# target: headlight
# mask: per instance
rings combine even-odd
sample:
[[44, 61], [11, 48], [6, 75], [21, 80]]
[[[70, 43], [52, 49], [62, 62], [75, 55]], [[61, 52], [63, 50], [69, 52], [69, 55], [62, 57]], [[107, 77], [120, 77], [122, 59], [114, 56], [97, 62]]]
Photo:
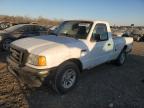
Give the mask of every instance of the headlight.
[[46, 57], [44, 56], [40, 56], [32, 54], [30, 54], [28, 58], [28, 59], [27, 63], [37, 66], [46, 66]]

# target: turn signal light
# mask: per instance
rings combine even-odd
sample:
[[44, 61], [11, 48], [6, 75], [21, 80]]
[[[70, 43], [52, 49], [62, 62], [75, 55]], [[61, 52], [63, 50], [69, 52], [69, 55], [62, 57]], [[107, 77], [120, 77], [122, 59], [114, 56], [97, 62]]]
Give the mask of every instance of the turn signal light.
[[38, 66], [46, 66], [46, 57], [44, 56], [39, 56], [38, 59]]

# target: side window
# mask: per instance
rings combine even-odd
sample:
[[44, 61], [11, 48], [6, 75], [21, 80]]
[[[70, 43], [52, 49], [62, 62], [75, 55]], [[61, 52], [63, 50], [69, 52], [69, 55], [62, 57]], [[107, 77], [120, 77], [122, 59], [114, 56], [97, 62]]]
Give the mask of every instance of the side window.
[[26, 34], [27, 33], [33, 33], [34, 31], [34, 27], [30, 25], [25, 25], [27, 26], [23, 26], [25, 27], [23, 28]]
[[93, 36], [91, 37], [95, 37], [93, 38], [97, 41], [104, 41], [108, 40], [108, 35], [107, 28], [106, 24], [97, 24], [93, 32]]
[[44, 27], [40, 26], [34, 25], [34, 31], [36, 32], [45, 31]]
[[31, 32], [33, 31], [33, 27], [28, 25], [26, 25], [25, 27], [24, 25], [24, 30], [26, 33]]
[[40, 32], [39, 31], [39, 30], [38, 26], [34, 25], [30, 25], [29, 28], [29, 32], [34, 33]]
[[31, 31], [35, 32], [39, 30], [38, 29], [37, 26], [33, 25], [31, 27]]
[[39, 26], [39, 31], [46, 31], [46, 28], [42, 26]]
[[26, 32], [28, 30], [26, 26], [23, 26], [21, 27], [15, 31], [19, 32]]

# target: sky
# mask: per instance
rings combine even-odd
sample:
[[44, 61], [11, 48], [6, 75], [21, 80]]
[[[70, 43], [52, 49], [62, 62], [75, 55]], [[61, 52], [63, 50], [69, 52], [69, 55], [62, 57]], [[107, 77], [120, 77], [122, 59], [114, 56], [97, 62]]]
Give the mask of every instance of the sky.
[[36, 18], [40, 16], [51, 19], [61, 19], [65, 20], [72, 19], [77, 19], [96, 20], [104, 20], [109, 21], [112, 26], [113, 24], [120, 25], [128, 25], [133, 24], [141, 26], [144, 26], [144, 0], [0, 0], [0, 15], [12, 15], [17, 16], [15, 15], [22, 16], [27, 16], [29, 17]]

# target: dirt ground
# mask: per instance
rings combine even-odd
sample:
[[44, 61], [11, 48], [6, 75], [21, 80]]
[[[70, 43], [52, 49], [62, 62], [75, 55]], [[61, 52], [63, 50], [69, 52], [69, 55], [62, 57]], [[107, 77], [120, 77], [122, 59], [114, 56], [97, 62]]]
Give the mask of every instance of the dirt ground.
[[105, 64], [94, 68], [90, 70], [85, 72], [81, 74], [80, 80], [77, 87], [68, 93], [64, 95], [60, 95], [56, 94], [49, 89], [48, 87], [44, 86], [40, 88], [31, 90], [19, 84], [17, 80], [9, 73], [5, 67], [6, 67], [5, 59], [7, 54], [3, 52], [0, 52], [0, 108], [144, 108], [144, 43], [134, 43], [134, 47], [133, 51], [128, 57], [126, 62], [123, 66], [119, 67], [112, 64]]

